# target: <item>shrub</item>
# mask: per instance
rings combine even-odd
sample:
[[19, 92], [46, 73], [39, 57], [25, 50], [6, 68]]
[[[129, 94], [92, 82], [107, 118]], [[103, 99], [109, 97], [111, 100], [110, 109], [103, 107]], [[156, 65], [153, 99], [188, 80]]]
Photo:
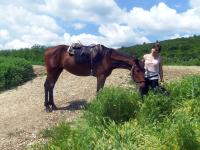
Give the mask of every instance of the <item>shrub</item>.
[[4, 90], [9, 89], [13, 87], [15, 87], [29, 80], [34, 77], [33, 69], [30, 63], [24, 59], [8, 57], [6, 58], [0, 57], [0, 90]]
[[36, 65], [40, 65], [44, 64], [43, 58], [44, 52], [45, 51], [47, 47], [38, 45], [34, 45], [33, 47], [29, 48], [22, 48], [18, 50], [13, 49], [11, 50], [4, 50], [0, 51], [0, 55], [3, 57], [7, 57], [22, 58], [30, 62], [31, 62], [32, 66], [33, 64]]

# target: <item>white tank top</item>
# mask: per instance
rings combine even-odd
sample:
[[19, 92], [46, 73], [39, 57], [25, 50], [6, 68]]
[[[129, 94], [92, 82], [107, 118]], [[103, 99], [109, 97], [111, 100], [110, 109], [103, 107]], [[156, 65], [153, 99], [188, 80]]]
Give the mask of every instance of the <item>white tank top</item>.
[[144, 65], [145, 71], [145, 77], [149, 79], [150, 80], [158, 79], [159, 77], [159, 67], [161, 58], [160, 55], [156, 58], [154, 58], [151, 54], [147, 54], [143, 56], [143, 57], [145, 61], [145, 67]]

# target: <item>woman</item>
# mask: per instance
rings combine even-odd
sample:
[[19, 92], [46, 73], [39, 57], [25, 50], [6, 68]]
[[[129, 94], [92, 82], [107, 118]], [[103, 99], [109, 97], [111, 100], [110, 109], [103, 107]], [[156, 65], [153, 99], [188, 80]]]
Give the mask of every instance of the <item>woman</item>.
[[160, 89], [162, 91], [167, 91], [164, 88], [159, 86], [159, 78], [162, 85], [164, 81], [163, 78], [163, 68], [162, 59], [160, 54], [161, 50], [161, 45], [157, 42], [152, 46], [151, 51], [151, 53], [147, 54], [144, 55], [143, 58], [145, 73], [145, 77], [147, 88], [146, 86], [145, 95], [148, 92], [149, 88], [154, 89]]

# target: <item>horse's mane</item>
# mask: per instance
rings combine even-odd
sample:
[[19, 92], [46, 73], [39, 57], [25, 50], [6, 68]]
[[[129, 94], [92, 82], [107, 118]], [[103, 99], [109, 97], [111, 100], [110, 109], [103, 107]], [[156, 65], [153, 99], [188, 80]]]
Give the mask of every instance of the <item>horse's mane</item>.
[[104, 56], [108, 54], [112, 54], [111, 53], [113, 49], [111, 48], [109, 48], [103, 45], [99, 45], [101, 46], [101, 52], [100, 53]]

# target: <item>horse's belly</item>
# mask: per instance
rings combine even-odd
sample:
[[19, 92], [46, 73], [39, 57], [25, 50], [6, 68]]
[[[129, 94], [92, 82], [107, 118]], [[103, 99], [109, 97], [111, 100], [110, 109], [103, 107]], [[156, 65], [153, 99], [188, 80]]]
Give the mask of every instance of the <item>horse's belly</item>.
[[90, 70], [88, 66], [89, 65], [75, 65], [73, 66], [65, 66], [65, 69], [69, 72], [75, 75], [80, 76], [89, 76], [90, 74]]

